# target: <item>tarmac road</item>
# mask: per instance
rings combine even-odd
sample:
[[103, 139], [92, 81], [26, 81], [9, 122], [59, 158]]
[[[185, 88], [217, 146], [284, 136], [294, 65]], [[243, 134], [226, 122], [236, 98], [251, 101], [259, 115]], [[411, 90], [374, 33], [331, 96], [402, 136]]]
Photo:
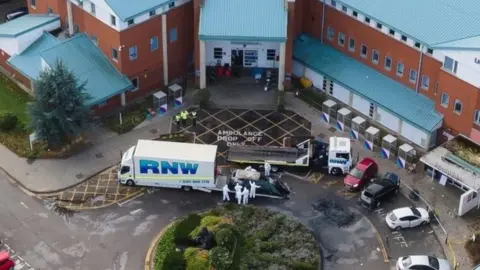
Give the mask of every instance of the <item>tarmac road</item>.
[[[159, 189], [125, 203], [95, 210], [73, 213], [54, 208], [47, 202], [28, 196], [7, 181], [5, 175], [0, 172], [0, 238], [34, 269], [87, 270], [131, 270], [142, 269], [146, 251], [153, 237], [169, 222], [192, 211], [199, 211], [216, 206], [221, 201], [221, 194], [197, 192], [187, 193], [179, 190]], [[438, 245], [433, 235], [428, 233], [428, 227], [417, 230], [408, 230], [401, 233], [408, 247], [401, 247], [399, 237], [394, 241], [390, 235], [388, 252], [394, 258], [389, 262], [385, 262], [383, 249], [371, 224], [369, 218], [374, 224], [382, 238], [392, 233], [381, 221], [381, 215], [358, 206], [356, 197], [342, 195], [340, 181], [327, 187], [321, 183], [315, 184], [292, 178], [284, 177], [294, 192], [292, 198], [286, 201], [257, 198], [252, 203], [257, 205], [271, 208], [296, 217], [310, 228], [323, 248], [325, 258], [325, 269], [390, 269], [396, 257], [414, 252], [418, 254], [435, 254]], [[311, 207], [312, 203], [323, 198], [334, 200], [354, 214], [354, 221], [347, 226], [340, 228]], [[408, 202], [400, 197], [390, 205], [385, 205], [386, 212], [389, 207], [397, 207]], [[368, 214], [368, 219], [362, 214]]]

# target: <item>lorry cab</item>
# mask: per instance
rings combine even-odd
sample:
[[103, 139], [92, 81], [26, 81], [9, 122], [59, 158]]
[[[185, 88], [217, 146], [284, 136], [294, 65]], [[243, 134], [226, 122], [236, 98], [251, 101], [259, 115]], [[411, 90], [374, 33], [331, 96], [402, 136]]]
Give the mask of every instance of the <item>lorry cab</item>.
[[134, 174], [134, 161], [133, 156], [135, 149], [136, 146], [133, 146], [130, 148], [123, 154], [121, 162], [118, 168], [118, 181], [122, 184], [126, 184], [130, 186], [131, 186], [135, 185]]
[[351, 142], [349, 138], [339, 137], [329, 137], [328, 158], [328, 170], [329, 174], [338, 175], [343, 175], [349, 173], [352, 166]]

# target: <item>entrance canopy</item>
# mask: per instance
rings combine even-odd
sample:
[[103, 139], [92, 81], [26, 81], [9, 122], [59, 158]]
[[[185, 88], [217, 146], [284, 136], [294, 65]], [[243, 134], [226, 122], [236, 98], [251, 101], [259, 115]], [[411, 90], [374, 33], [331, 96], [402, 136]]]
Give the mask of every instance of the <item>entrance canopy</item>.
[[241, 41], [264, 41], [285, 42], [287, 35], [287, 18], [288, 14], [287, 7], [284, 0], [205, 0], [201, 9], [199, 31], [199, 40], [218, 40]]

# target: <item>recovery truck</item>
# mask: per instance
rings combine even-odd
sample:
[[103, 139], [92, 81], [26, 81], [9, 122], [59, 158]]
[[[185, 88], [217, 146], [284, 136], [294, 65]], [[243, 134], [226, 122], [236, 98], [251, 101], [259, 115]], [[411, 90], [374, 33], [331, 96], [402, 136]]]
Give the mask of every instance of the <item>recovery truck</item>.
[[330, 137], [328, 144], [312, 138], [296, 140], [297, 139], [286, 137], [283, 142], [283, 146], [258, 146], [242, 145], [229, 147], [227, 161], [243, 164], [262, 164], [269, 163], [272, 167], [273, 173], [281, 167], [303, 167], [310, 168], [315, 171], [326, 170], [329, 174], [338, 175], [346, 174], [350, 171], [352, 164], [351, 143], [349, 138], [339, 137]]
[[[233, 190], [234, 181], [227, 175], [218, 175], [218, 169], [215, 162], [217, 154], [217, 146], [200, 144], [145, 140], [139, 140], [136, 145], [129, 148], [123, 155], [118, 170], [118, 181], [122, 184], [130, 186], [143, 186], [173, 188], [182, 189], [186, 191], [197, 190], [208, 192], [217, 191], [221, 191], [226, 184]], [[279, 185], [283, 187], [283, 184], [276, 182], [271, 183], [267, 180], [265, 184], [268, 190], [279, 191], [275, 192], [264, 193], [259, 189], [256, 195], [261, 197], [284, 198], [289, 195], [289, 190], [286, 191], [275, 187]]]

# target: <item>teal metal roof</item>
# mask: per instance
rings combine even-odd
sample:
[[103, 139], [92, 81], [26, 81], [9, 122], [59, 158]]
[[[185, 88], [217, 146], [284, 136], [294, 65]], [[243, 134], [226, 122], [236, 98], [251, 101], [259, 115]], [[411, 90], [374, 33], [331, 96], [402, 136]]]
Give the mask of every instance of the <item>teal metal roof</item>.
[[0, 37], [16, 37], [51, 23], [55, 21], [60, 21], [59, 17], [55, 15], [28, 14], [28, 15], [23, 16], [7, 22], [0, 25]]
[[463, 39], [480, 35], [480, 21], [478, 13], [480, 10], [480, 1], [476, 0], [462, 0], [458, 1], [444, 0], [403, 0], [399, 1], [373, 0], [340, 0], [336, 2], [341, 2], [359, 12], [364, 13], [371, 18], [408, 35], [430, 46], [451, 41]]
[[199, 39], [204, 40], [223, 40], [254, 41], [258, 40], [265, 41], [285, 41], [287, 36], [287, 12], [284, 0], [205, 0], [205, 4], [201, 9], [199, 29]]
[[294, 59], [303, 63], [310, 68], [330, 78], [334, 81], [348, 88], [354, 93], [367, 99], [404, 120], [423, 130], [430, 132], [436, 129], [442, 121], [443, 116], [436, 112], [434, 102], [426, 97], [378, 72], [377, 71], [338, 51], [329, 46], [322, 44], [317, 40], [302, 34], [298, 39], [294, 41], [293, 55]]
[[144, 0], [134, 1], [112, 0], [104, 0], [110, 7], [117, 16], [124, 21], [128, 21], [128, 20], [158, 8], [169, 3], [174, 2], [174, 0]]
[[433, 46], [432, 47], [432, 48], [437, 49], [448, 49], [459, 50], [457, 49], [466, 50], [478, 50], [480, 47], [480, 36], [476, 36], [476, 37], [469, 38], [443, 43]]
[[56, 46], [41, 53], [42, 57], [47, 64], [51, 66], [55, 65], [57, 59], [60, 60], [76, 75], [80, 82], [86, 81], [86, 91], [92, 96], [91, 105], [102, 102], [109, 98], [132, 88], [131, 81], [120, 73], [109, 61], [103, 53], [91, 40], [86, 34], [79, 34]]
[[26, 76], [31, 79], [35, 79], [39, 77], [40, 71], [42, 70], [41, 63], [41, 58], [40, 53], [57, 45], [61, 43], [61, 42], [49, 33], [44, 33], [41, 37], [27, 48], [21, 55], [15, 55], [10, 58], [8, 62], [11, 66], [22, 72], [22, 74]]

